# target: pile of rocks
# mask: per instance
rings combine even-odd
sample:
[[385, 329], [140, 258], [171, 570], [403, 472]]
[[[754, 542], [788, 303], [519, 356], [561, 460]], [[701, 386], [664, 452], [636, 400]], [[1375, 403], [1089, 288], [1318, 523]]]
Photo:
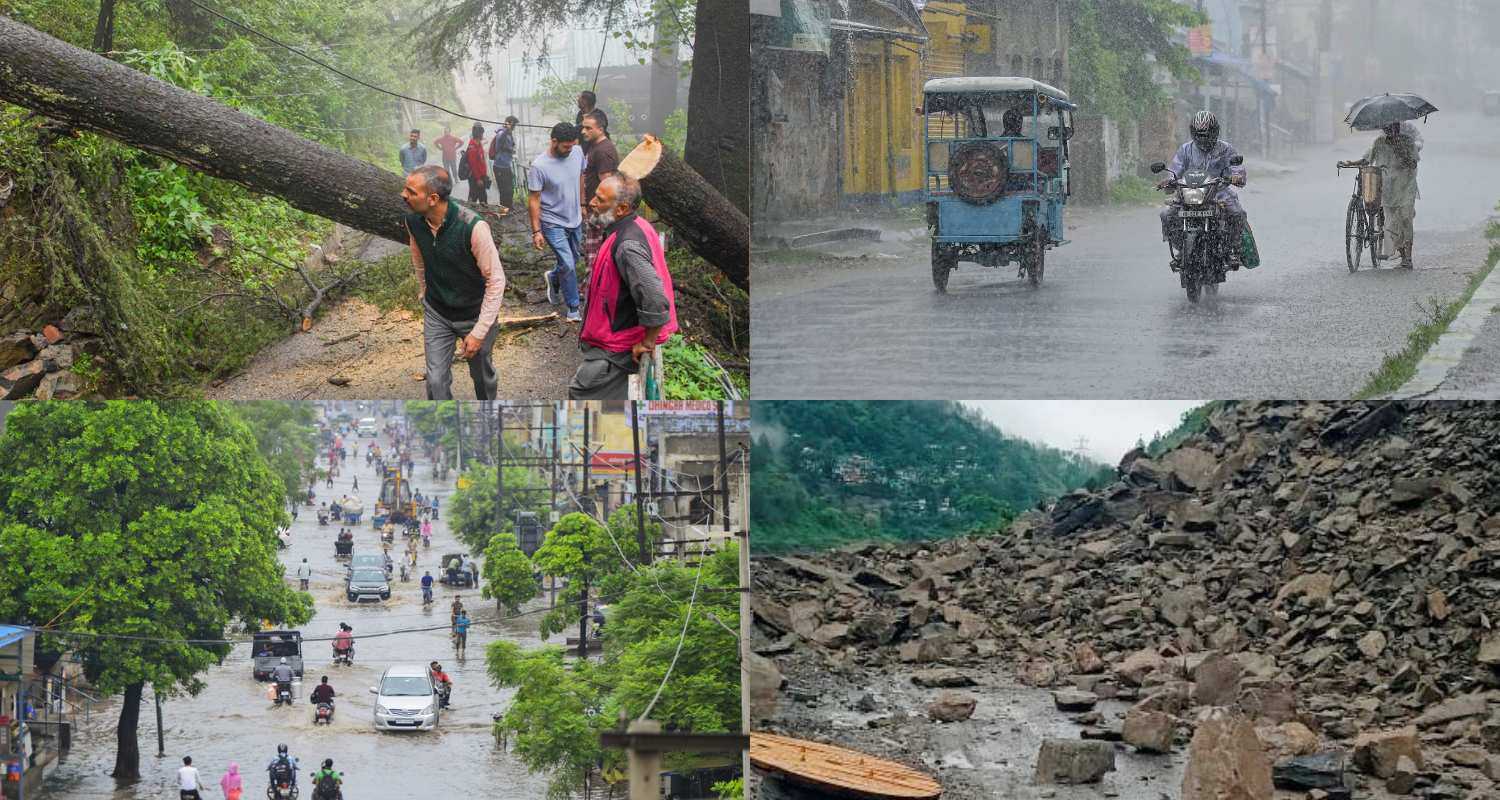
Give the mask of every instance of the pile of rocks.
[[1073, 686], [1057, 696], [1060, 711], [1086, 709], [1091, 697], [1141, 697], [1117, 731], [1106, 724], [1092, 733], [1154, 752], [1169, 749], [1199, 728], [1209, 708], [1251, 723], [1274, 763], [1276, 785], [1331, 797], [1348, 796], [1346, 764], [1393, 792], [1459, 797], [1470, 791], [1495, 791], [1500, 768], [1500, 403], [1385, 402], [1381, 403], [1236, 403], [1218, 411], [1205, 430], [1156, 460], [1134, 451], [1122, 461], [1116, 482], [1101, 491], [1068, 494], [1047, 510], [1027, 513], [1002, 534], [922, 546], [861, 546], [805, 558], [760, 559], [755, 573], [754, 608], [762, 657], [810, 649], [845, 673], [896, 666], [970, 668], [1007, 663], [1032, 686]]
[[80, 354], [97, 358], [103, 351], [103, 342], [90, 324], [87, 312], [76, 309], [58, 323], [45, 325], [40, 331], [16, 331], [0, 337], [0, 400], [13, 400], [31, 397], [42, 400], [76, 398], [82, 390], [83, 382], [73, 370], [75, 360]]

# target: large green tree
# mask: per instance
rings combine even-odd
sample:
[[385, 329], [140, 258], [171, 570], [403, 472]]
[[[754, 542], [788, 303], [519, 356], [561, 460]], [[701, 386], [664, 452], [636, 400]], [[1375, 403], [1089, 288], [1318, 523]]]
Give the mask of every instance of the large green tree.
[[449, 504], [450, 528], [474, 553], [486, 549], [496, 532], [513, 532], [515, 513], [522, 510], [535, 511], [543, 521], [548, 517], [549, 494], [539, 491], [547, 486], [545, 477], [534, 468], [515, 466], [505, 468], [505, 496], [500, 516], [496, 515], [496, 497], [498, 489], [495, 468], [491, 466], [477, 465], [464, 470], [462, 487], [456, 491]]
[[485, 582], [481, 590], [482, 597], [495, 599], [498, 606], [512, 613], [517, 612], [522, 604], [536, 595], [538, 591], [531, 562], [517, 544], [515, 535], [511, 533], [494, 534], [483, 554], [484, 559], [482, 574]]
[[301, 487], [306, 487], [313, 478], [317, 456], [317, 444], [314, 407], [307, 403], [282, 401], [247, 401], [226, 406], [243, 419], [257, 441], [259, 451], [272, 469], [283, 481], [288, 502], [298, 502]]
[[1187, 48], [1173, 40], [1182, 26], [1201, 24], [1206, 19], [1191, 6], [1172, 0], [1067, 0], [1071, 96], [1087, 114], [1122, 119], [1141, 118], [1168, 96], [1155, 81], [1155, 70], [1162, 66], [1177, 79], [1195, 75]]
[[137, 723], [145, 683], [165, 695], [202, 690], [201, 673], [227, 656], [231, 646], [218, 641], [239, 620], [249, 627], [260, 619], [297, 624], [311, 618], [311, 598], [286, 586], [276, 552], [276, 528], [288, 521], [284, 486], [260, 454], [255, 439], [231, 411], [207, 402], [116, 401], [102, 404], [48, 403], [21, 406], [9, 416], [0, 448], [0, 599], [0, 616], [70, 632], [42, 637], [45, 644], [72, 649], [82, 658], [88, 678], [100, 691], [124, 694], [117, 731], [116, 778], [139, 778]]
[[[599, 659], [566, 659], [563, 649], [553, 646], [527, 651], [510, 642], [495, 642], [487, 650], [487, 672], [496, 686], [516, 688], [513, 702], [496, 721], [496, 730], [530, 769], [550, 775], [549, 797], [575, 796], [594, 767], [620, 767], [623, 754], [598, 747], [598, 733], [614, 726], [620, 717], [637, 718], [651, 706], [650, 717], [673, 729], [707, 733], [738, 731], [740, 716], [740, 679], [737, 640], [738, 594], [737, 550], [733, 546], [704, 558], [698, 568], [667, 561], [619, 577], [622, 596], [614, 606], [605, 629], [603, 656]], [[669, 756], [667, 767], [690, 760], [691, 756]], [[575, 529], [572, 539], [588, 538], [588, 534]]]

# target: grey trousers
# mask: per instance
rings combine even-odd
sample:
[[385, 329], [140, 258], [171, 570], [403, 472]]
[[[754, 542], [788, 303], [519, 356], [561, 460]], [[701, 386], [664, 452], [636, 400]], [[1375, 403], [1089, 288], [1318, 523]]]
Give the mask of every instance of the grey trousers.
[[[457, 342], [466, 337], [478, 320], [456, 322], [448, 320], [439, 314], [424, 300], [423, 340], [426, 371], [426, 393], [429, 400], [453, 400], [451, 388], [452, 376], [451, 372]], [[492, 362], [491, 351], [500, 327], [497, 321], [489, 330], [478, 353], [467, 362], [478, 400], [496, 400], [498, 378]]]
[[605, 358], [586, 358], [578, 368], [568, 390], [568, 399], [579, 400], [628, 400], [629, 379], [631, 374]]

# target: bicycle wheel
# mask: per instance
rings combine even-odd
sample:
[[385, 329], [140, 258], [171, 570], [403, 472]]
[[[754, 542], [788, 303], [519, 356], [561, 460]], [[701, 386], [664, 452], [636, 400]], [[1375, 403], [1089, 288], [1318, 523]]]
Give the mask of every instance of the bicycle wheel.
[[1358, 268], [1364, 243], [1365, 225], [1363, 210], [1359, 198], [1355, 197], [1350, 200], [1347, 212], [1345, 233], [1346, 245], [1346, 259], [1349, 271], [1354, 274]]

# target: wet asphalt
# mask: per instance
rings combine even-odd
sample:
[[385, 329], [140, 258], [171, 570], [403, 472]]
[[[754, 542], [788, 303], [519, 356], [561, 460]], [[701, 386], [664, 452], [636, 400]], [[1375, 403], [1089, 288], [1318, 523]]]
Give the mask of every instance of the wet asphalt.
[[1304, 148], [1269, 175], [1249, 153], [1250, 184], [1241, 194], [1261, 251], [1262, 267], [1230, 274], [1217, 299], [1192, 306], [1170, 271], [1157, 217], [1159, 205], [1069, 210], [1068, 244], [1048, 252], [1045, 285], [1032, 290], [1009, 268], [987, 268], [962, 262], [942, 295], [932, 290], [926, 232], [915, 218], [883, 222], [883, 242], [823, 246], [830, 259], [790, 261], [779, 255], [752, 255], [757, 283], [752, 299], [753, 394], [758, 398], [1125, 398], [1198, 399], [1227, 397], [1344, 398], [1355, 393], [1428, 314], [1422, 306], [1456, 298], [1488, 253], [1482, 230], [1500, 196], [1500, 138], [1493, 135], [1497, 119], [1452, 112], [1434, 115], [1424, 132], [1416, 224], [1416, 269], [1347, 270], [1343, 247], [1344, 213], [1355, 183], [1352, 171], [1335, 174], [1336, 160], [1361, 158], [1374, 134], [1348, 135], [1335, 145]]
[[[312, 797], [308, 775], [327, 757], [345, 773], [344, 798], [473, 797], [531, 800], [546, 795], [546, 777], [530, 774], [514, 755], [501, 751], [491, 732], [492, 715], [504, 710], [515, 691], [491, 687], [484, 670], [484, 645], [501, 637], [528, 647], [538, 646], [539, 612], [503, 622], [483, 622], [497, 616], [495, 605], [472, 590], [451, 591], [435, 583], [435, 603], [424, 611], [416, 573], [407, 584], [392, 576], [392, 599], [381, 603], [349, 604], [343, 593], [344, 564], [334, 561], [333, 541], [339, 526], [319, 527], [314, 511], [303, 506], [293, 527], [292, 546], [280, 554], [294, 587], [296, 566], [305, 556], [314, 569], [310, 590], [316, 602], [316, 616], [300, 629], [306, 638], [332, 638], [342, 620], [353, 627], [357, 646], [353, 666], [331, 666], [331, 644], [325, 641], [304, 643], [305, 674], [292, 707], [274, 706], [266, 696], [267, 684], [252, 679], [249, 645], [237, 645], [224, 662], [201, 676], [207, 686], [196, 696], [163, 700], [166, 757], [156, 757], [157, 729], [149, 686], [140, 712], [141, 782], [120, 788], [108, 774], [113, 765], [118, 701], [95, 709], [90, 725], [75, 735], [73, 749], [46, 775], [43, 798], [110, 798], [114, 800], [177, 797], [175, 777], [183, 755], [191, 755], [206, 784], [205, 800], [222, 797], [218, 782], [230, 761], [239, 763], [247, 800], [265, 796], [267, 765], [283, 742], [300, 762], [301, 798]], [[386, 667], [396, 664], [425, 664], [438, 659], [454, 681], [452, 703], [433, 732], [377, 732], [372, 725], [374, 695], [368, 693]], [[374, 470], [363, 463], [364, 439], [353, 440], [333, 490], [317, 485], [318, 502], [347, 493], [356, 494], [364, 504], [365, 519], [355, 528], [355, 553], [379, 553], [379, 534], [368, 521], [380, 488]], [[477, 623], [470, 631], [465, 661], [456, 660], [448, 635], [449, 607], [456, 593]], [[335, 721], [329, 726], [314, 726], [307, 696], [325, 673], [337, 692]], [[439, 554], [461, 551], [444, 515], [434, 523], [431, 550], [419, 550], [419, 570], [431, 569], [436, 579]], [[441, 498], [441, 512], [447, 512], [457, 473], [441, 484], [432, 477], [431, 465], [418, 458], [415, 469], [415, 488]], [[437, 626], [441, 630], [372, 637], [376, 633]], [[538, 597], [522, 611], [544, 608], [546, 601]], [[398, 535], [392, 558], [405, 548]], [[390, 449], [384, 433], [376, 441]]]

